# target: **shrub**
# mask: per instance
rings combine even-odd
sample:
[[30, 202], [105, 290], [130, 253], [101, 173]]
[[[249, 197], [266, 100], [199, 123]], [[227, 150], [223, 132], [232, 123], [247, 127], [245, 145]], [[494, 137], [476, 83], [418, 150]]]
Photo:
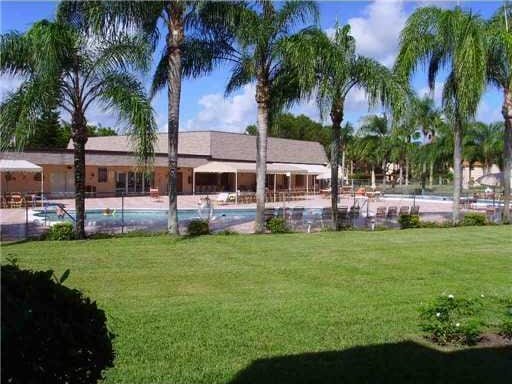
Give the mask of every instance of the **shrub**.
[[464, 215], [461, 225], [466, 226], [482, 226], [487, 224], [487, 219], [485, 215], [486, 214], [476, 213], [468, 213]]
[[68, 240], [73, 240], [75, 237], [74, 228], [72, 224], [68, 222], [64, 222], [60, 223], [57, 223], [51, 226], [47, 234], [46, 239], [49, 240], [55, 240], [59, 241]]
[[454, 298], [452, 295], [439, 297], [430, 304], [420, 310], [421, 327], [424, 332], [428, 333], [429, 337], [435, 342], [442, 345], [449, 343], [469, 344], [470, 345], [476, 343], [481, 332], [481, 322], [474, 318], [480, 309], [482, 303], [477, 299], [473, 300], [462, 298]]
[[499, 333], [504, 337], [512, 339], [512, 319], [507, 319], [501, 324]]
[[282, 218], [275, 217], [268, 220], [266, 224], [266, 228], [272, 233], [285, 233], [289, 232], [289, 229], [285, 220]]
[[210, 234], [209, 224], [208, 221], [204, 220], [193, 220], [188, 224], [187, 231], [188, 235], [191, 236], [195, 236], [206, 235]]
[[235, 231], [227, 229], [220, 231], [216, 233], [217, 235], [230, 236], [234, 235], [238, 235], [239, 233]]
[[68, 269], [60, 279], [55, 278], [52, 270], [35, 272], [20, 269], [14, 264], [1, 266], [2, 378], [3, 383], [94, 383], [101, 379], [103, 370], [113, 366], [114, 354], [112, 346], [113, 335], [107, 330], [105, 313], [93, 302], [79, 291], [62, 285], [69, 274]]
[[418, 215], [405, 214], [401, 214], [398, 220], [401, 229], [413, 228], [417, 228], [420, 227], [420, 219]]

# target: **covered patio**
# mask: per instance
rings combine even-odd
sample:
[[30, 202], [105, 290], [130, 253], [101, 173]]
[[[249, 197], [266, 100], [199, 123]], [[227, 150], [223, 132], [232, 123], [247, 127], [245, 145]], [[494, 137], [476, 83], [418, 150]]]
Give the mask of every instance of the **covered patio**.
[[[29, 205], [35, 206], [37, 201], [42, 201], [44, 189], [44, 181], [43, 168], [38, 165], [26, 160], [16, 160], [0, 159], [1, 190], [1, 208], [18, 208]], [[35, 190], [23, 193], [21, 192], [27, 185], [33, 185], [37, 183], [40, 188], [40, 192]], [[6, 191], [12, 190], [11, 193]], [[18, 192], [16, 188], [20, 188]]]
[[[236, 202], [239, 196], [243, 196], [255, 192], [256, 186], [256, 163], [212, 161], [193, 169], [192, 180], [192, 191], [194, 195], [198, 194], [222, 192], [234, 192]], [[289, 195], [299, 193], [305, 197], [318, 192], [316, 176], [324, 172], [326, 167], [319, 165], [313, 165], [278, 163], [267, 163], [267, 175], [266, 179], [267, 193], [267, 200], [272, 201], [280, 200], [279, 196], [285, 193]]]

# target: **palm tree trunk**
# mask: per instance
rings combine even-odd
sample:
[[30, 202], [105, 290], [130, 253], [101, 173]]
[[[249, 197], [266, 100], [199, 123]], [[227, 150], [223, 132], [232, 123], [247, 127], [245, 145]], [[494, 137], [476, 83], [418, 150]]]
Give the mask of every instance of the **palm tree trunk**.
[[387, 173], [386, 175], [387, 168], [387, 164], [386, 159], [384, 159], [382, 164], [383, 174], [383, 189], [385, 189], [386, 185], [386, 181]]
[[342, 152], [341, 173], [342, 171], [341, 176], [342, 185], [344, 184], [345, 176], [345, 166], [346, 160], [345, 162], [346, 153], [344, 149]]
[[458, 224], [460, 217], [460, 202], [461, 192], [462, 170], [462, 125], [459, 119], [455, 122], [454, 133], [454, 142], [453, 165], [454, 170], [453, 185], [453, 200], [452, 221], [454, 225]]
[[505, 88], [504, 96], [505, 95], [502, 111], [505, 121], [504, 144], [504, 150], [503, 157], [504, 155], [503, 167], [504, 189], [504, 206], [502, 219], [504, 223], [510, 223], [510, 213], [511, 181], [512, 157], [512, 92]]
[[338, 195], [339, 191], [338, 178], [339, 158], [340, 148], [341, 126], [343, 118], [343, 114], [342, 110], [343, 102], [339, 100], [333, 103], [330, 114], [332, 123], [331, 152], [331, 198], [332, 220], [332, 229], [337, 230], [340, 228], [339, 223], [337, 206], [338, 208]]
[[168, 44], [170, 51], [168, 62], [168, 78], [167, 82], [168, 86], [168, 166], [169, 170], [168, 191], [169, 202], [168, 209], [168, 233], [177, 235], [179, 232], [177, 212], [178, 208], [177, 203], [178, 143], [179, 120], [181, 89], [182, 63], [182, 56], [181, 47], [184, 38], [183, 13], [182, 5], [174, 2], [169, 5], [169, 13], [168, 28], [170, 32], [168, 36]]
[[402, 186], [403, 182], [403, 167], [401, 161], [399, 164], [399, 181], [400, 179], [399, 183], [400, 187]]
[[405, 162], [405, 182], [406, 188], [409, 184], [409, 160], [407, 156], [406, 155]]
[[432, 189], [433, 185], [434, 164], [433, 161], [431, 161], [429, 167], [429, 188]]
[[371, 171], [371, 187], [374, 188], [376, 187], [375, 174], [375, 168], [372, 164]]
[[265, 206], [265, 195], [266, 173], [267, 145], [267, 137], [269, 121], [270, 88], [267, 79], [260, 75], [258, 78], [256, 93], [257, 110], [257, 123], [258, 127], [256, 141], [257, 148], [256, 155], [256, 212], [255, 233], [263, 233], [265, 230], [264, 214]]
[[85, 230], [85, 185], [86, 181], [85, 164], [85, 147], [87, 140], [87, 132], [85, 116], [80, 111], [76, 111], [72, 117], [72, 134], [74, 149], [75, 203], [75, 210], [76, 214], [75, 219], [75, 230], [77, 239], [83, 239], [86, 237]]

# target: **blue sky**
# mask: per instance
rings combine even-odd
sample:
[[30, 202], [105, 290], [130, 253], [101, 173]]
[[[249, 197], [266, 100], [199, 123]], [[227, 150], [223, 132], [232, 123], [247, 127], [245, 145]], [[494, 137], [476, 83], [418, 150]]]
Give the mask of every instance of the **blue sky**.
[[[374, 58], [387, 65], [392, 65], [397, 51], [398, 36], [408, 16], [416, 7], [435, 4], [444, 7], [454, 7], [458, 1], [404, 1], [378, 0], [374, 1], [329, 1], [319, 2], [321, 28], [326, 29], [332, 28], [336, 22], [343, 24], [350, 24], [357, 43], [358, 53]], [[182, 130], [212, 129], [242, 132], [248, 124], [254, 123], [256, 119], [256, 106], [254, 100], [254, 85], [249, 85], [225, 99], [224, 88], [229, 75], [229, 67], [225, 66], [217, 69], [209, 75], [198, 79], [186, 79], [183, 84], [180, 123]], [[32, 23], [43, 18], [53, 18], [57, 2], [1, 1], [1, 33], [11, 30], [25, 31]], [[476, 118], [485, 122], [501, 120], [501, 94], [496, 90], [491, 89], [484, 95]], [[345, 115], [347, 120], [357, 124], [361, 117], [369, 113], [364, 93], [356, 88], [349, 95], [346, 105]], [[502, 3], [501, 1], [459, 1], [460, 5], [486, 18], [492, 15]], [[153, 102], [159, 127], [163, 131], [167, 131], [167, 101], [166, 92], [161, 92]], [[91, 123], [116, 126], [115, 114], [95, 106], [89, 113], [87, 117]], [[305, 101], [291, 110], [295, 113], [303, 113], [319, 121], [319, 113], [314, 101]], [[427, 90], [424, 72], [418, 72], [413, 80], [413, 86], [420, 95], [424, 94]], [[19, 80], [3, 77], [0, 83], [0, 91], [2, 95], [19, 85]], [[439, 102], [443, 77], [441, 75], [434, 99]]]

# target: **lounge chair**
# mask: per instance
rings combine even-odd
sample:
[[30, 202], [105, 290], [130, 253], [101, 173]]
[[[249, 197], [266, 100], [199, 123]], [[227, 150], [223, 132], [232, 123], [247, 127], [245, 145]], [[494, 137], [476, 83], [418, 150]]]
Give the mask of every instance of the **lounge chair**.
[[399, 215], [408, 215], [409, 213], [409, 206], [401, 206], [399, 211]]
[[395, 217], [397, 216], [397, 212], [398, 210], [396, 206], [389, 206], [387, 212], [387, 217], [390, 218]]
[[411, 215], [419, 215], [419, 213], [420, 207], [418, 206], [412, 206], [410, 212]]
[[222, 192], [222, 193], [217, 194], [215, 201], [220, 205], [228, 204], [232, 199], [231, 196], [231, 194], [226, 192]]
[[380, 206], [382, 207], [377, 207], [376, 216], [377, 219], [384, 219], [386, 216], [386, 207]]

